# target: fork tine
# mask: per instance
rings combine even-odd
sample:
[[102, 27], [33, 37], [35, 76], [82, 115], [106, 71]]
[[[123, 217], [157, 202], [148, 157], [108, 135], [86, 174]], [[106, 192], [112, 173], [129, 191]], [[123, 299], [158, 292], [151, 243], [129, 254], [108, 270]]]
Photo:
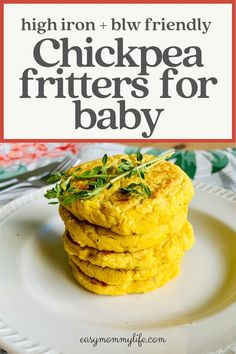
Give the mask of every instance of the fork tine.
[[57, 168], [52, 171], [51, 174], [53, 174], [57, 172], [62, 172], [66, 170], [68, 168], [72, 166], [73, 166], [74, 162], [78, 159], [78, 157], [73, 155], [74, 156], [67, 155], [62, 161], [58, 167], [57, 165]]
[[59, 165], [59, 169], [57, 169], [58, 172], [62, 172], [66, 170], [68, 165], [69, 165], [69, 164], [71, 160], [71, 156], [67, 156], [67, 160], [66, 158], [60, 167]]
[[[7, 193], [11, 190], [17, 189], [23, 187], [31, 187], [38, 188], [44, 186], [47, 182], [46, 183], [45, 179], [37, 179], [39, 180], [29, 181], [24, 181], [16, 183], [7, 187], [0, 191], [0, 194]], [[67, 168], [72, 167], [74, 163], [78, 160], [78, 156], [74, 155], [68, 155], [64, 157], [64, 158], [57, 166], [57, 167], [52, 170], [47, 176], [55, 174], [57, 172], [62, 172], [66, 170]]]
[[76, 161], [78, 160], [78, 156], [71, 156], [69, 160], [67, 162], [63, 167], [63, 170], [65, 170], [73, 166]]
[[65, 165], [66, 165], [70, 158], [68, 155], [66, 156], [65, 156], [58, 166], [51, 171], [50, 174], [54, 174], [57, 172], [63, 171], [62, 170], [64, 166]]

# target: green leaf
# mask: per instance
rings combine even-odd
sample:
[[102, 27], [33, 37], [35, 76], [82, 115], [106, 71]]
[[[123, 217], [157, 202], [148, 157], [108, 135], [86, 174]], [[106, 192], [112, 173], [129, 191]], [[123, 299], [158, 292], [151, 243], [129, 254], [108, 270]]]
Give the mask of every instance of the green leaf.
[[56, 173], [52, 175], [47, 179], [47, 183], [55, 183], [61, 180], [62, 176], [62, 174], [58, 172], [56, 172]]
[[185, 171], [192, 180], [195, 176], [196, 172], [196, 156], [195, 152], [191, 151], [180, 151], [178, 152], [177, 152], [171, 157], [175, 159], [175, 164], [177, 165]]
[[84, 190], [80, 190], [82, 191], [76, 192], [73, 194], [69, 195], [65, 197], [64, 197], [62, 201], [64, 205], [68, 205], [79, 199], [88, 199], [93, 196], [94, 191]]
[[138, 190], [137, 191], [137, 187], [138, 187], [141, 185], [136, 183], [132, 183], [127, 186], [123, 188], [121, 188], [121, 192], [125, 194], [129, 194], [133, 193], [140, 194]]
[[61, 182], [61, 187], [63, 191], [67, 191], [70, 187], [70, 181], [72, 177], [71, 175], [70, 177], [68, 177], [62, 184]]
[[48, 199], [52, 199], [57, 198], [57, 196], [56, 192], [52, 189], [51, 190], [47, 190], [45, 194], [44, 193], [44, 197]]
[[132, 183], [127, 186], [129, 188], [134, 188], [140, 185], [139, 183]]
[[[145, 177], [146, 170], [174, 154], [172, 149], [169, 152], [151, 160], [149, 162], [141, 163], [134, 165], [128, 160], [122, 159], [115, 174], [111, 168], [103, 165], [94, 167], [92, 170], [83, 172], [82, 174], [78, 175], [74, 173], [70, 176], [62, 175], [62, 180], [58, 183], [50, 190], [45, 193], [45, 197], [48, 199], [56, 199], [61, 203], [67, 205], [72, 203], [77, 200], [85, 200], [90, 199], [96, 196], [106, 189], [108, 189], [112, 187], [114, 183], [121, 179], [136, 175], [140, 176], [140, 183], [133, 183], [120, 190], [124, 193], [134, 193], [140, 195], [145, 195], [150, 196], [151, 192], [148, 186], [141, 182]], [[84, 180], [91, 180], [91, 182], [87, 184], [87, 189], [78, 191], [69, 181], [74, 178]], [[104, 158], [103, 163], [107, 163], [107, 158]], [[106, 172], [111, 169], [112, 175]], [[138, 155], [140, 159], [143, 156]]]
[[58, 194], [60, 194], [62, 190], [62, 189], [60, 185], [61, 184], [56, 184], [54, 188], [55, 192]]
[[104, 167], [105, 166], [108, 160], [108, 156], [109, 155], [105, 154], [102, 159], [102, 163]]
[[102, 166], [97, 166], [93, 168], [90, 173], [91, 177], [93, 175], [96, 175], [100, 173], [102, 169]]
[[143, 184], [142, 185], [142, 189], [144, 193], [144, 195], [145, 193], [147, 197], [150, 197], [152, 193], [151, 193], [150, 189], [147, 185]]
[[142, 153], [140, 151], [138, 152], [137, 153], [137, 159], [140, 163], [142, 161], [143, 157]]
[[140, 177], [143, 179], [145, 179], [145, 176], [143, 171], [140, 171]]
[[76, 176], [78, 177], [76, 178], [86, 178], [90, 176], [91, 172], [90, 170], [89, 171], [85, 171], [81, 174]]
[[74, 200], [75, 202], [77, 198], [73, 195], [66, 197], [63, 199], [63, 203], [64, 205], [68, 205], [74, 202]]
[[131, 170], [133, 167], [132, 163], [130, 161], [123, 159], [120, 161], [123, 163], [119, 164], [118, 169], [119, 172], [123, 173], [123, 172]]
[[100, 177], [98, 178], [94, 181], [89, 184], [89, 186], [93, 188], [94, 189], [98, 188], [102, 186], [106, 183], [106, 179], [104, 178], [100, 178]]
[[208, 158], [211, 162], [212, 164], [212, 168], [211, 173], [213, 174], [218, 172], [225, 168], [228, 165], [229, 161], [229, 160], [226, 154], [222, 152], [218, 151], [209, 151], [210, 156], [208, 156]]

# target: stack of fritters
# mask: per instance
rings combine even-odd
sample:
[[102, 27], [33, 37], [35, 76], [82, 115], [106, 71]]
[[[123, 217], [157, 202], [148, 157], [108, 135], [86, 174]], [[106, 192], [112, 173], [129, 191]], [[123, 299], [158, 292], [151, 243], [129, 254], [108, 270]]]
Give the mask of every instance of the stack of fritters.
[[[91, 199], [83, 200], [79, 199], [69, 204], [60, 205], [59, 211], [66, 228], [63, 238], [65, 250], [68, 254], [73, 273], [77, 281], [87, 289], [98, 294], [113, 295], [118, 295], [130, 293], [143, 293], [154, 289], [163, 285], [178, 274], [182, 258], [186, 250], [190, 249], [194, 242], [193, 230], [187, 219], [188, 205], [193, 195], [193, 189], [192, 184], [187, 175], [178, 167], [170, 162], [163, 161], [148, 170], [145, 174], [145, 184], [150, 188], [151, 196], [144, 195], [140, 193], [123, 193], [124, 188], [132, 183], [139, 184], [141, 178], [137, 174], [120, 180]], [[80, 174], [102, 164], [100, 159], [80, 165], [79, 173], [77, 166], [68, 171], [68, 175]], [[109, 158], [108, 163], [113, 169], [117, 169], [122, 158], [135, 164], [136, 155], [117, 155]], [[79, 191], [88, 189], [88, 181], [74, 178], [72, 182], [75, 189]], [[142, 161], [149, 161], [155, 157], [145, 154]]]

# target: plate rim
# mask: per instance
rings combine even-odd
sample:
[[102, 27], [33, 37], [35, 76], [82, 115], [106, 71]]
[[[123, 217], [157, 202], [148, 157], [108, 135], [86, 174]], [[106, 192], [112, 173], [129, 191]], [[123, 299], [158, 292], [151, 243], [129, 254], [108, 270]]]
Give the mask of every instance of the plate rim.
[[[32, 350], [37, 352], [37, 354], [62, 354], [64, 353], [56, 351], [52, 348], [49, 348], [37, 343], [32, 342], [30, 338], [26, 337], [6, 323], [1, 317], [0, 313], [0, 346], [1, 346], [7, 349], [8, 345], [10, 350], [19, 350], [19, 352], [28, 353], [32, 353]], [[4, 206], [0, 208], [0, 224], [9, 216], [18, 211], [22, 207], [37, 200], [41, 197], [48, 187], [47, 186], [17, 198], [11, 201]], [[231, 191], [220, 186], [208, 184], [203, 182], [193, 181], [193, 185], [197, 190], [212, 194], [227, 200], [236, 204], [236, 192]], [[213, 352], [209, 353], [210, 354], [218, 353], [218, 349]], [[225, 349], [234, 344], [235, 343], [229, 344]]]

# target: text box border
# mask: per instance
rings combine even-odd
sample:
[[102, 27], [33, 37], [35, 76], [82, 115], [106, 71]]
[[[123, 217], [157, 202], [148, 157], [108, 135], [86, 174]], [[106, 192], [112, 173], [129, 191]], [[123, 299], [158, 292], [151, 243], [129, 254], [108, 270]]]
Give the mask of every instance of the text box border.
[[[47, 143], [54, 142], [143, 142], [160, 142], [164, 143], [179, 142], [192, 142], [225, 143], [223, 142], [232, 143], [236, 143], [236, 129], [235, 94], [235, 83], [236, 79], [235, 72], [236, 59], [235, 52], [235, 42], [236, 38], [235, 33], [235, 23], [236, 19], [235, 12], [235, 0], [215, 0], [211, 1], [207, 0], [182, 0], [178, 1], [172, 0], [110, 0], [68, 0], [70, 1], [62, 0], [0, 0], [0, 143], [29, 142], [43, 142]], [[232, 137], [229, 139], [162, 139], [150, 139], [146, 138], [138, 139], [66, 139], [5, 139], [4, 136], [4, 5], [7, 4], [135, 4], [210, 4], [232, 4], [232, 22], [231, 20], [232, 28]]]

